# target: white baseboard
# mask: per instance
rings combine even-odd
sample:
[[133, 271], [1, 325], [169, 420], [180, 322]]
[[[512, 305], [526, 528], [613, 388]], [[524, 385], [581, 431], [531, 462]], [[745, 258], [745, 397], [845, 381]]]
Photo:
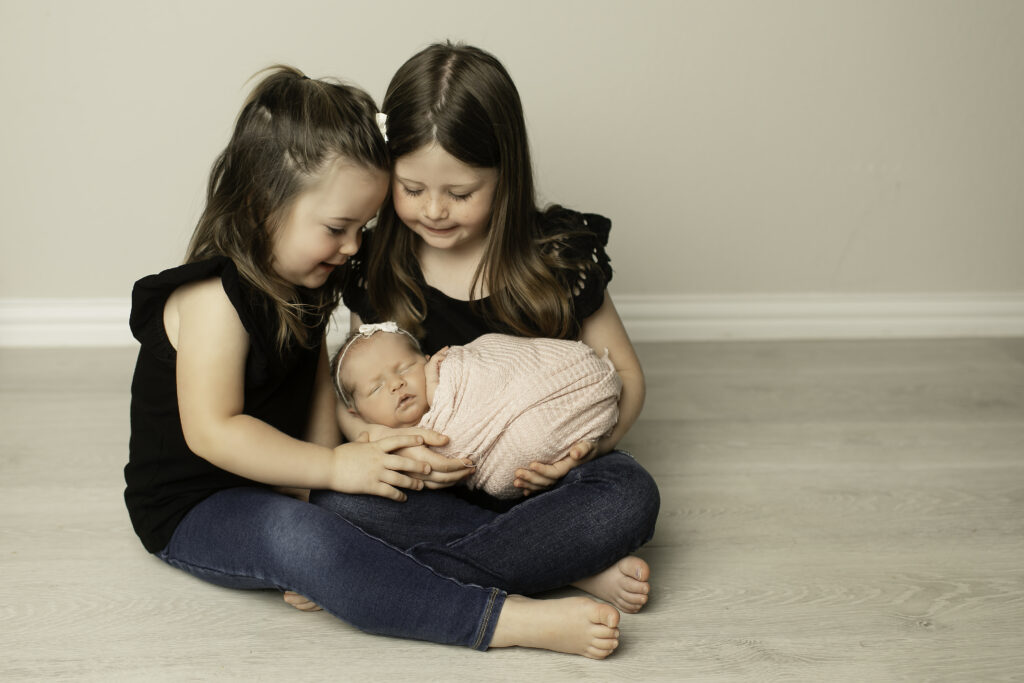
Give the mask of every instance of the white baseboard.
[[[860, 339], [987, 337], [1024, 337], [1024, 293], [907, 295], [745, 295], [711, 296], [656, 295], [652, 296], [618, 295], [613, 298], [633, 341]], [[135, 343], [128, 329], [129, 299], [0, 299], [0, 347], [61, 347], [129, 346]]]
[[899, 295], [816, 295], [614, 296], [616, 306], [633, 341], [871, 339], [916, 338], [1007, 337], [1024, 336], [1024, 292], [1018, 293], [986, 293]]
[[82, 299], [39, 299], [0, 299], [0, 347], [76, 347], [127, 346], [136, 343], [129, 330], [130, 300], [126, 298]]

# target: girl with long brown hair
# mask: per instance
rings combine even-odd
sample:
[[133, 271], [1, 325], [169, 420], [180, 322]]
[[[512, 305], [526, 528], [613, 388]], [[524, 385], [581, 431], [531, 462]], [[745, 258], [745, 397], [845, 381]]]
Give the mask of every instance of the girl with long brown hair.
[[[432, 482], [402, 503], [316, 491], [311, 499], [459, 580], [530, 594], [571, 583], [625, 611], [637, 612], [648, 600], [650, 567], [632, 552], [652, 537], [660, 499], [655, 481], [630, 455], [613, 449], [637, 418], [644, 400], [644, 378], [637, 356], [605, 287], [613, 274], [604, 249], [611, 225], [607, 218], [556, 207], [537, 209], [523, 112], [518, 92], [504, 67], [493, 55], [474, 47], [440, 42], [409, 58], [393, 77], [383, 103], [393, 170], [390, 199], [385, 202], [377, 226], [366, 232], [364, 251], [352, 261], [354, 285], [346, 290], [345, 303], [352, 313], [352, 326], [394, 320], [418, 337], [425, 353], [464, 344], [488, 332], [581, 340], [602, 355], [607, 351], [622, 380], [618, 425], [606, 439], [574, 444], [563, 459], [550, 465], [537, 462], [515, 472], [514, 485], [530, 495], [513, 503], [472, 495], [460, 486], [448, 486], [467, 473], [451, 473], [447, 482]], [[375, 438], [393, 433], [340, 410], [339, 421], [349, 437], [366, 431]], [[428, 448], [409, 449], [431, 463]]]

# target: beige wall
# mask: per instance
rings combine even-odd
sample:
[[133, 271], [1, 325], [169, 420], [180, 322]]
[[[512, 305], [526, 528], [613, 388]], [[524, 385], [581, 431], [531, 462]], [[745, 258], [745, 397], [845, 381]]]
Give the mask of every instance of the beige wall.
[[609, 0], [407, 1], [278, 1], [0, 0], [0, 187], [2, 192], [0, 297], [126, 297], [134, 278], [178, 262], [200, 209], [208, 167], [226, 139], [250, 75], [273, 62], [289, 62], [314, 75], [340, 75], [365, 87], [378, 99], [396, 66], [426, 43], [447, 37], [469, 41], [498, 54], [515, 78], [524, 100], [543, 197], [613, 217], [614, 292], [629, 295], [723, 293], [1024, 292], [1024, 3], [1016, 1], [800, 1], [614, 2]]

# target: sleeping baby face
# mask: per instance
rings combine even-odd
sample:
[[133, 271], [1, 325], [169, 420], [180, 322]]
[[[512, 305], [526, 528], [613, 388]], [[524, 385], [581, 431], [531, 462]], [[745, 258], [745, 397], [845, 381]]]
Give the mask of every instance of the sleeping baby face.
[[427, 399], [425, 376], [426, 357], [414, 350], [405, 334], [378, 332], [367, 338], [355, 341], [346, 354], [340, 372], [340, 381], [353, 398], [354, 412], [368, 422], [393, 427], [415, 426], [429, 407]]

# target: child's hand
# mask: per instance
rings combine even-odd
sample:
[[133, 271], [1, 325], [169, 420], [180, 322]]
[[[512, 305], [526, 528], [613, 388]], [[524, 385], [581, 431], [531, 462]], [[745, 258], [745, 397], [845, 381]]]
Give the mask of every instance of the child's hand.
[[392, 430], [396, 433], [417, 433], [423, 436], [425, 440], [425, 445], [417, 447], [407, 448], [399, 451], [401, 455], [417, 460], [429, 466], [429, 475], [413, 475], [416, 479], [421, 479], [427, 489], [438, 489], [450, 487], [460, 482], [475, 472], [475, 464], [468, 458], [452, 458], [441, 455], [432, 450], [427, 446], [444, 446], [448, 441], [447, 437], [431, 430], [418, 428], [410, 429], [403, 428]]
[[610, 448], [603, 448], [600, 442], [584, 440], [573, 445], [569, 450], [567, 456], [581, 463], [588, 461], [601, 454], [607, 452]]
[[406, 458], [415, 460], [428, 467], [426, 474], [412, 474], [413, 477], [422, 481], [426, 489], [436, 489], [449, 487], [463, 480], [476, 470], [471, 460], [448, 458], [432, 451], [430, 447], [442, 446], [448, 443], [448, 437], [432, 430], [411, 427], [393, 428], [377, 425], [370, 425], [374, 441], [403, 436], [419, 436], [422, 440], [422, 444], [397, 450], [396, 453]]
[[335, 448], [330, 477], [330, 489], [345, 493], [371, 494], [402, 502], [408, 497], [399, 488], [418, 490], [423, 488], [424, 482], [410, 475], [426, 475], [430, 473], [430, 466], [415, 459], [392, 453], [397, 450], [424, 444], [423, 437], [413, 435], [393, 436], [370, 442], [368, 433], [363, 432], [355, 442], [343, 444]]
[[518, 488], [523, 489], [524, 496], [528, 496], [532, 493], [542, 491], [554, 485], [571, 470], [597, 456], [601, 452], [595, 442], [583, 440], [573, 445], [561, 459], [552, 464], [548, 464], [536, 461], [530, 464], [528, 469], [516, 469], [513, 485]]
[[429, 475], [412, 475], [423, 481], [425, 488], [433, 490], [450, 487], [460, 482], [475, 472], [475, 464], [469, 459], [449, 458], [438, 454], [426, 448], [401, 450], [403, 455], [421, 460], [428, 463], [430, 470]]
[[447, 437], [435, 431], [421, 428], [390, 428], [377, 426], [376, 433], [382, 436], [417, 435], [423, 438], [423, 445], [403, 449], [397, 452], [408, 458], [414, 459], [429, 466], [429, 474], [412, 474], [416, 478], [422, 480], [426, 489], [446, 488], [458, 483], [475, 472], [475, 465], [471, 460], [446, 457], [431, 450], [430, 446], [442, 446], [448, 443]]

